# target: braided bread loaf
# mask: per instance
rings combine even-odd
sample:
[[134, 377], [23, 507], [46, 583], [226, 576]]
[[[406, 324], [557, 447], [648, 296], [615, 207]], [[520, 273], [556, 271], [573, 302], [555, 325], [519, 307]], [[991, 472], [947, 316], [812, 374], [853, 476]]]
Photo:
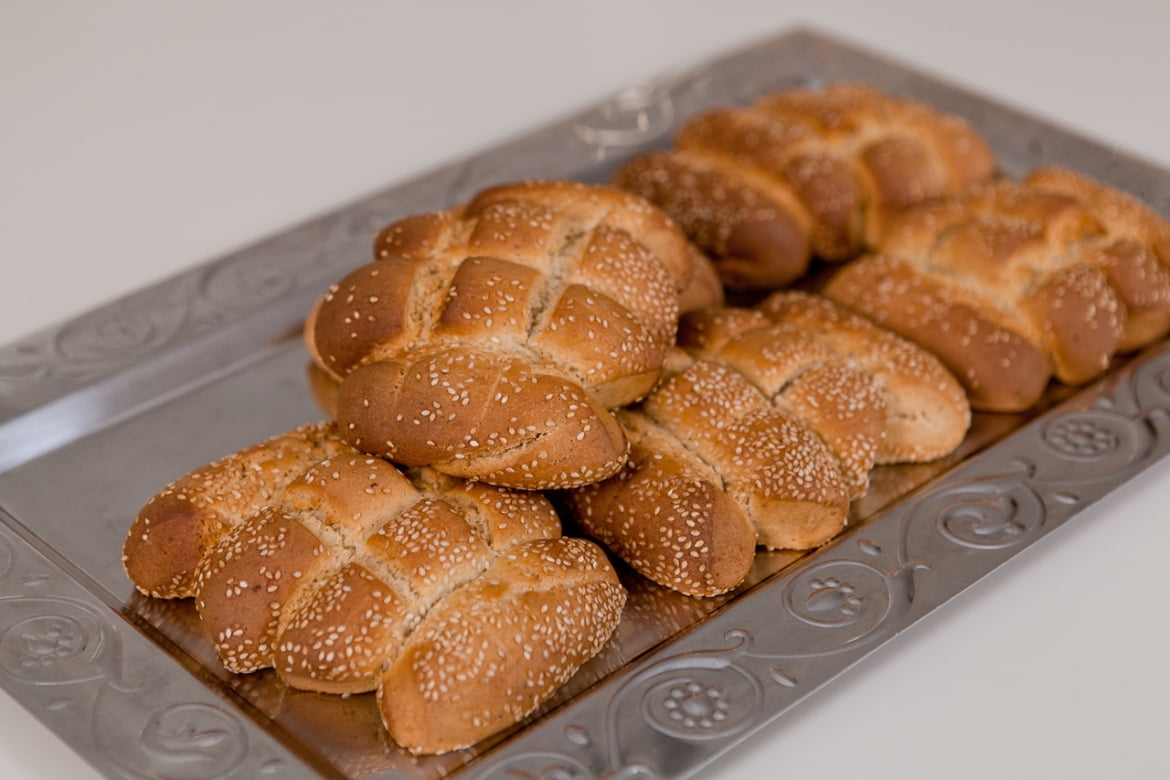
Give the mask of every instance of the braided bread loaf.
[[643, 196], [671, 215], [696, 244], [713, 257], [724, 283], [732, 289], [774, 289], [805, 273], [812, 255], [832, 261], [853, 258], [871, 245], [871, 228], [877, 214], [959, 190], [994, 173], [994, 156], [984, 139], [963, 119], [856, 84], [834, 84], [823, 90], [793, 89], [766, 96], [746, 108], [717, 109], [690, 120], [678, 133], [672, 150], [638, 156], [618, 170], [614, 180], [618, 187]]
[[362, 454], [341, 442], [333, 425], [317, 424], [257, 444], [178, 480], [145, 505], [127, 536], [123, 554], [128, 575], [143, 593], [172, 598], [191, 596], [224, 665], [235, 673], [271, 667], [290, 686], [329, 693], [376, 691], [387, 730], [402, 746], [415, 753], [440, 753], [470, 745], [518, 721], [552, 695], [585, 661], [597, 653], [617, 625], [626, 594], [603, 552], [589, 541], [561, 537], [559, 519], [542, 493], [509, 491], [451, 478], [428, 469], [405, 473], [384, 460]]
[[650, 579], [690, 595], [714, 595], [733, 588], [748, 573], [757, 544], [774, 549], [809, 549], [828, 541], [845, 526], [850, 501], [864, 493], [874, 463], [932, 460], [959, 445], [971, 420], [962, 389], [937, 360], [906, 341], [821, 298], [798, 292], [775, 293], [756, 309], [720, 308], [686, 315], [680, 329], [680, 343], [690, 354], [676, 356], [669, 376], [638, 408], [618, 411], [632, 446], [627, 466], [609, 480], [568, 492], [567, 506], [581, 527]]
[[444, 473], [530, 490], [575, 486], [613, 474], [625, 459], [626, 443], [609, 410], [640, 399], [658, 379], [676, 328], [679, 295], [691, 289], [699, 254], [666, 216], [639, 198], [607, 188], [560, 182], [504, 185], [484, 191], [463, 207], [404, 219], [384, 229], [376, 241], [377, 260], [348, 274], [315, 306], [306, 323], [306, 342], [319, 370], [340, 383], [334, 402], [342, 433], [356, 447], [406, 465], [429, 465]]
[[1022, 183], [1004, 180], [981, 184], [960, 195], [910, 209], [889, 219], [878, 242], [881, 254], [865, 257], [841, 269], [824, 287], [825, 295], [864, 314], [934, 352], [966, 386], [973, 407], [994, 411], [1021, 411], [1036, 404], [1052, 377], [1075, 386], [1102, 375], [1116, 353], [1132, 350], [1163, 336], [1170, 327], [1170, 223], [1132, 198], [1068, 170], [1038, 169]]

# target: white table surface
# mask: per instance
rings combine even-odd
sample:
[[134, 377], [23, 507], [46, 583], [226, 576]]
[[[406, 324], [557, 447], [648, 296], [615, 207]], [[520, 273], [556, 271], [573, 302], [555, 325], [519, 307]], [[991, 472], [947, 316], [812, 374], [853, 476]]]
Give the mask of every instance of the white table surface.
[[[990, 0], [956, 6], [938, 2], [742, 2], [494, 2], [490, 3], [52, 2], [0, 1], [0, 344], [13, 340], [410, 176], [571, 112], [632, 83], [780, 32], [794, 24], [812, 24], [1170, 167], [1170, 3], [1160, 0], [1033, 2]], [[1170, 460], [1164, 461], [1010, 562], [705, 771], [706, 777], [1045, 778], [1170, 778], [1170, 686], [1167, 554], [1170, 544]], [[0, 778], [84, 779], [96, 773], [17, 704], [0, 691]]]

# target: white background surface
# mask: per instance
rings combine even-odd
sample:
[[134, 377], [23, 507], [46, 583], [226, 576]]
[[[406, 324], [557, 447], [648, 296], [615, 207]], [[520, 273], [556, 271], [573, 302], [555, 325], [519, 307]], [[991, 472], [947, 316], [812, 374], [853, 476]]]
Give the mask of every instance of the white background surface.
[[[348, 3], [266, 2], [0, 2], [0, 343], [5, 343], [393, 183], [583, 107], [629, 84], [807, 23], [1170, 167], [1170, 6], [1166, 1], [1030, 2], [992, 0], [955, 6], [938, 2], [637, 2]], [[706, 772], [707, 777], [1032, 778], [1170, 778], [1170, 669], [1167, 665], [1170, 525], [1170, 462], [1163, 462], [907, 632]], [[0, 692], [0, 778], [88, 778], [94, 773], [7, 696]]]

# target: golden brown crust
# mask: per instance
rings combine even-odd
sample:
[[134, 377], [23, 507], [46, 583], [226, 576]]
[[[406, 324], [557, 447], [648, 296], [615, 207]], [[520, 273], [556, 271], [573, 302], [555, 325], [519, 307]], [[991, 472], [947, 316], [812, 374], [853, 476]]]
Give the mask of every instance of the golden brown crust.
[[827, 297], [862, 314], [935, 355], [963, 385], [973, 408], [998, 411], [1021, 411], [1034, 405], [1043, 393], [1052, 373], [1050, 358], [1015, 331], [1000, 324], [995, 302], [964, 287], [950, 286], [933, 277], [920, 274], [907, 262], [885, 255], [870, 255], [853, 262], [838, 271], [822, 291]]
[[861, 85], [841, 83], [819, 90], [793, 89], [765, 96], [747, 108], [717, 109], [692, 119], [680, 129], [673, 150], [637, 157], [617, 172], [614, 183], [663, 207], [714, 260], [729, 288], [773, 289], [803, 273], [813, 255], [830, 260], [850, 259], [872, 245], [885, 213], [951, 193], [993, 175], [994, 157], [983, 137], [962, 119]]
[[1074, 386], [1103, 375], [1115, 354], [1142, 347], [1170, 330], [1170, 270], [1158, 248], [1170, 235], [1170, 223], [1129, 196], [1077, 174], [1055, 169], [1038, 169], [1023, 182], [1002, 180], [980, 184], [957, 196], [908, 209], [886, 219], [878, 243], [885, 257], [866, 257], [838, 273], [824, 289], [825, 294], [934, 351], [966, 385], [974, 407], [995, 411], [1018, 411], [1035, 405], [1051, 377]]
[[604, 555], [593, 545], [581, 539], [562, 538], [525, 544], [499, 557], [477, 578], [452, 592], [429, 612], [379, 679], [378, 698], [387, 727], [401, 745], [413, 753], [428, 754], [464, 748], [521, 720], [555, 692], [587, 660], [599, 652], [618, 622], [625, 595]]
[[246, 673], [273, 666], [274, 649], [286, 605], [301, 586], [315, 580], [329, 569], [330, 562], [327, 547], [296, 517], [268, 507], [232, 529], [200, 559], [195, 592], [197, 609], [224, 666], [231, 672]]
[[1119, 351], [1127, 352], [1149, 344], [1170, 332], [1170, 222], [1137, 198], [1081, 174], [1063, 168], [1041, 167], [1031, 172], [1024, 181], [1028, 188], [1063, 194], [1074, 198], [1087, 209], [1106, 231], [1100, 245], [1093, 248], [1096, 255], [1085, 260], [1105, 272], [1126, 307], [1127, 319]]
[[615, 477], [571, 492], [566, 497], [574, 517], [581, 528], [644, 576], [674, 590], [694, 596], [712, 596], [735, 588], [750, 568], [756, 548], [756, 532], [743, 509], [727, 494], [720, 474], [666, 430], [641, 413], [621, 409], [618, 414], [632, 444], [628, 462]]
[[349, 448], [340, 441], [332, 424], [318, 422], [256, 444], [183, 476], [159, 492], [139, 512], [124, 542], [123, 563], [129, 577], [144, 594], [165, 598], [181, 598], [193, 595], [196, 567], [202, 556], [229, 530], [296, 479], [310, 464]]
[[722, 305], [725, 300], [725, 293], [718, 273], [712, 261], [696, 247], [691, 245], [691, 253], [693, 270], [690, 283], [679, 294], [678, 304], [680, 314], [708, 307]]
[[884, 435], [879, 439], [875, 463], [923, 462], [933, 460], [951, 452], [961, 443], [970, 425], [971, 412], [962, 386], [933, 354], [821, 296], [797, 291], [782, 291], [770, 295], [755, 310], [773, 321], [801, 330], [849, 366], [873, 376], [881, 388], [885, 418]]
[[469, 348], [444, 348], [407, 353], [401, 359], [373, 362], [356, 369], [341, 383], [338, 396], [338, 423], [355, 447], [406, 465], [432, 467], [449, 474], [522, 489], [544, 489], [574, 487], [602, 479], [618, 471], [626, 456], [627, 444], [615, 419], [603, 406], [553, 366]]
[[1052, 357], [1055, 377], [1066, 384], [1081, 384], [1103, 374], [1120, 346], [1124, 327], [1124, 309], [1108, 279], [1099, 269], [1085, 265], [1075, 265], [1060, 269], [1046, 279], [1022, 305], [1032, 321], [1041, 323], [1041, 342]]
[[[760, 542], [766, 546], [802, 549], [822, 543], [841, 529], [848, 501], [835, 460], [821, 439], [776, 407], [738, 371], [714, 361], [700, 360], [684, 371], [668, 379], [643, 405], [646, 414], [661, 426], [668, 428], [686, 447], [716, 468], [729, 494], [738, 501], [756, 527]], [[815, 529], [799, 528], [785, 530], [785, 512], [760, 511], [778, 502], [788, 502], [820, 517]]]
[[[346, 438], [373, 453], [421, 464], [512, 487], [568, 487], [616, 470], [626, 451], [618, 428], [605, 412], [644, 397], [658, 379], [676, 327], [680, 292], [689, 295], [688, 305], [719, 298], [709, 281], [714, 275], [680, 231], [662, 212], [634, 195], [611, 188], [564, 182], [532, 182], [494, 187], [451, 211], [406, 218], [382, 230], [375, 243], [376, 261], [348, 274], [316, 304], [306, 323], [305, 341], [320, 370], [341, 382], [334, 407]], [[472, 363], [485, 367], [492, 378], [474, 384], [472, 373], [458, 378], [469, 392], [486, 391], [530, 365], [529, 376], [550, 396], [514, 391], [505, 411], [486, 397], [458, 400], [445, 382], [412, 381], [423, 364], [439, 353], [456, 375]], [[399, 421], [431, 413], [441, 405], [445, 418], [440, 432]], [[583, 429], [593, 431], [594, 443], [554, 453], [549, 445], [574, 440]], [[318, 398], [333, 404], [327, 383], [319, 383]], [[489, 442], [497, 449], [489, 455], [471, 442]], [[569, 429], [544, 440], [562, 420]], [[510, 456], [496, 448], [505, 437]], [[476, 449], [472, 458], [458, 448]]]
[[662, 584], [689, 595], [710, 596], [732, 589], [748, 574], [756, 544], [774, 548], [809, 549], [825, 542], [844, 526], [849, 500], [838, 463], [823, 440], [793, 417], [775, 406], [735, 368], [701, 359], [670, 377], [636, 410], [623, 411], [621, 418], [634, 442], [633, 459], [616, 477], [571, 493], [568, 502], [580, 524], [640, 572]]
[[730, 289], [747, 289], [759, 285], [779, 286], [790, 282], [806, 272], [810, 255], [807, 228], [790, 214], [774, 205], [767, 196], [736, 177], [718, 168], [714, 162], [682, 152], [650, 153], [633, 159], [621, 167], [615, 177], [615, 184], [645, 197], [671, 215], [687, 235], [712, 258], [713, 265], [723, 284]]
[[[191, 539], [205, 520], [189, 510], [225, 502], [233, 511], [219, 514], [221, 533], [198, 549], [193, 588], [195, 605], [226, 668], [243, 673], [271, 666], [289, 685], [331, 694], [377, 690], [390, 735], [412, 752], [443, 752], [474, 743], [517, 721], [549, 697], [582, 663], [596, 653], [616, 626], [626, 595], [603, 552], [589, 541], [561, 538], [558, 518], [546, 496], [533, 492], [519, 493], [452, 478], [426, 468], [406, 473], [384, 460], [360, 453], [342, 442], [328, 425], [310, 426], [233, 455], [176, 483], [186, 497], [171, 517], [160, 517], [166, 502], [150, 503], [150, 515], [177, 528], [186, 523]], [[186, 561], [158, 546], [128, 544], [127, 572], [169, 582], [183, 577], [159, 575], [159, 568]], [[269, 465], [300, 455], [306, 439], [331, 451], [320, 458], [301, 457], [277, 470], [250, 477], [256, 464]], [[258, 481], [264, 488], [240, 491]]]
[[970, 411], [962, 387], [931, 354], [817, 295], [780, 291], [754, 309], [719, 307], [689, 312], [679, 324], [679, 350], [671, 356], [668, 378], [637, 408], [618, 413], [631, 444], [631, 455], [623, 469], [609, 480], [568, 493], [568, 504], [580, 526], [642, 574], [681, 593], [709, 597], [732, 589], [749, 573], [754, 545], [802, 550], [825, 543], [844, 526], [850, 501], [865, 494], [875, 462], [922, 461], [940, 457], [960, 445], [970, 423]]
[[632, 237], [650, 251], [666, 268], [675, 285], [676, 292], [688, 286], [693, 270], [689, 244], [685, 236], [667, 215], [644, 199], [628, 192], [605, 186], [589, 185], [568, 181], [527, 181], [492, 187], [477, 194], [466, 207], [466, 216], [473, 217], [490, 205], [503, 203], [530, 202], [545, 206], [580, 224], [589, 225], [605, 224]]
[[1170, 266], [1170, 222], [1140, 200], [1129, 194], [1108, 186], [1085, 175], [1063, 168], [1044, 166], [1029, 173], [1024, 183], [1031, 188], [1070, 195], [1088, 207], [1113, 238], [1128, 238], [1151, 248], [1164, 265]]
[[1155, 341], [1170, 331], [1170, 264], [1161, 263], [1150, 245], [1143, 245], [1132, 239], [1123, 237], [1086, 251], [1095, 255], [1086, 257], [1086, 263], [1098, 269], [1104, 274], [1125, 308], [1124, 331], [1118, 345], [1118, 352], [1128, 352]]
[[776, 406], [790, 413], [800, 422], [823, 440], [836, 460], [846, 492], [851, 500], [864, 495], [869, 486], [869, 475], [886, 432], [886, 409], [881, 387], [874, 376], [839, 362], [828, 362], [813, 366], [796, 376], [772, 401]]
[[722, 308], [693, 313], [682, 320], [679, 343], [698, 357], [713, 360], [734, 369], [760, 390], [776, 408], [783, 410], [821, 437], [838, 461], [847, 492], [853, 499], [865, 493], [869, 474], [885, 434], [886, 416], [885, 401], [876, 379], [845, 364], [828, 345], [809, 332], [784, 322], [773, 322], [762, 312], [733, 308]]
[[[288, 608], [281, 618], [282, 625], [272, 664], [280, 670], [280, 678], [294, 688], [334, 694], [358, 693], [375, 690], [378, 676], [386, 664], [385, 648], [399, 645], [418, 616], [406, 600], [358, 563], [350, 563], [316, 580], [310, 593]], [[339, 653], [347, 657], [347, 664], [337, 663]], [[360, 631], [352, 631], [349, 626], [362, 626]]]

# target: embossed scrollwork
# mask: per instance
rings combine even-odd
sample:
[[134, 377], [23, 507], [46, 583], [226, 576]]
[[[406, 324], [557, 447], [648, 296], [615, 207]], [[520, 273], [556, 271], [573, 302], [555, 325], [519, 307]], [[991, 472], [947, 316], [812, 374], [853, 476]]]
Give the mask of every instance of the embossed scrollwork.
[[1120, 449], [1122, 436], [1113, 425], [1103, 424], [1092, 416], [1084, 414], [1066, 416], [1058, 419], [1044, 429], [1043, 438], [1047, 445], [1067, 457], [1080, 459], [1093, 460], [1104, 458]]
[[984, 548], [1000, 548], [1016, 545], [1040, 524], [1044, 515], [1043, 507], [1030, 490], [1016, 493], [972, 495], [951, 494], [956, 501], [942, 509], [937, 517], [937, 523], [941, 533], [956, 543], [971, 547]]
[[658, 739], [663, 735], [685, 742], [697, 744], [729, 737], [739, 733], [755, 721], [763, 706], [764, 694], [762, 681], [738, 663], [748, 656], [755, 638], [747, 631], [732, 628], [723, 637], [731, 645], [715, 650], [671, 656], [656, 662], [626, 682], [610, 702], [608, 742], [613, 766], [634, 767], [625, 760], [623, 746], [642, 744], [648, 739]]
[[823, 652], [855, 641], [871, 633], [885, 621], [892, 603], [891, 590], [895, 582], [880, 570], [857, 560], [829, 560], [801, 571], [790, 581], [782, 596], [784, 611], [804, 624], [829, 630], [817, 633], [814, 645], [808, 648], [810, 652]]
[[277, 266], [263, 266], [253, 263], [233, 262], [214, 267], [203, 281], [204, 293], [211, 302], [234, 309], [258, 307], [285, 297], [295, 286], [295, 279], [289, 272]]
[[42, 343], [30, 342], [17, 345], [0, 352], [0, 400], [6, 395], [6, 384], [13, 385], [38, 379], [46, 375], [48, 371], [49, 362], [44, 355], [49, 348]]
[[246, 739], [238, 722], [224, 711], [202, 704], [179, 704], [160, 711], [152, 715], [142, 730], [140, 740], [143, 750], [152, 756], [158, 765], [187, 767], [191, 770], [187, 775], [192, 777], [222, 774], [238, 763], [246, 752]]
[[1042, 460], [1035, 479], [1042, 481], [1074, 483], [1105, 478], [1120, 472], [1142, 459], [1149, 449], [1151, 442], [1149, 431], [1142, 421], [1104, 410], [1075, 411], [1055, 417], [1044, 425], [1040, 433], [1040, 440], [1051, 453], [1059, 458], [1058, 464], [1052, 466]]
[[957, 483], [923, 496], [908, 508], [903, 533], [905, 559], [912, 561], [933, 561], [948, 560], [947, 547], [953, 546], [981, 550], [1002, 550], [1028, 544], [1043, 532], [1048, 513], [1045, 503], [1031, 483], [1035, 469], [1032, 464], [1020, 461], [1017, 472], [1003, 473]]
[[984, 481], [965, 484], [933, 495], [918, 505], [915, 513], [929, 517], [943, 537], [958, 545], [979, 549], [1001, 549], [1021, 544], [1033, 537], [1042, 527], [1047, 513], [1043, 502], [1034, 490], [1019, 479], [1009, 479], [1001, 481]]
[[[224, 777], [244, 761], [249, 745], [243, 726], [235, 716], [219, 707], [201, 703], [182, 703], [150, 708], [142, 691], [105, 688], [98, 699], [93, 726], [96, 739], [119, 765], [134, 772], [183, 780]], [[261, 773], [274, 775], [280, 767], [273, 765]]]
[[573, 130], [577, 137], [589, 144], [598, 148], [630, 146], [644, 142], [666, 133], [673, 123], [675, 111], [669, 90], [660, 84], [648, 83], [628, 87], [601, 106], [580, 118], [574, 123]]
[[682, 667], [645, 689], [641, 699], [642, 712], [647, 724], [661, 733], [683, 740], [703, 740], [723, 737], [736, 733], [750, 722], [763, 697], [760, 685], [755, 679], [734, 665]]
[[111, 636], [103, 620], [84, 605], [66, 599], [10, 597], [0, 600], [6, 619], [0, 627], [0, 672], [34, 685], [60, 685], [99, 679], [110, 675]]
[[56, 370], [70, 373], [82, 373], [92, 365], [125, 361], [133, 356], [144, 354], [167, 343], [182, 326], [188, 314], [189, 300], [185, 289], [181, 285], [165, 294], [129, 298], [112, 307], [105, 308], [67, 324], [56, 334], [54, 358], [60, 360]]

